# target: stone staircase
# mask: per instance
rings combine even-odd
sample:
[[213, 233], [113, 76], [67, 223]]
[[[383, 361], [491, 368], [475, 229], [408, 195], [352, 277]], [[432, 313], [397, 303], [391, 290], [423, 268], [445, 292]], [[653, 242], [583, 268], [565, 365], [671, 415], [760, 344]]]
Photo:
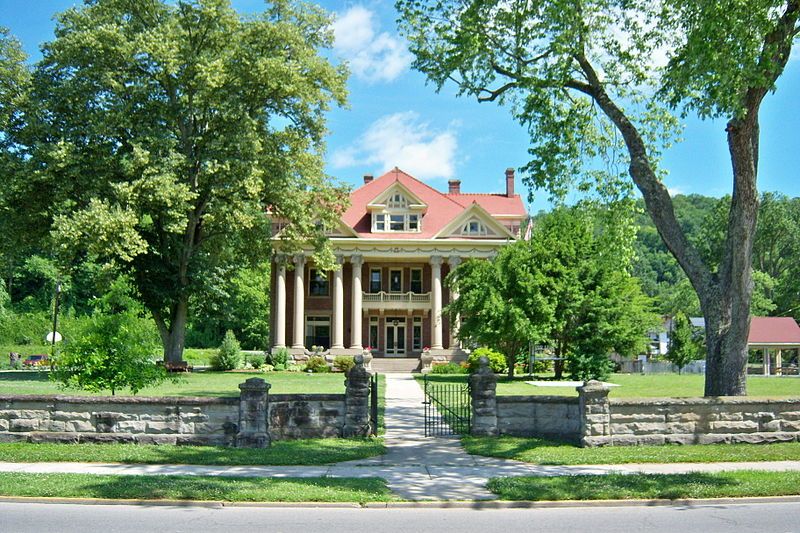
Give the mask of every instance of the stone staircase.
[[382, 373], [408, 373], [420, 370], [419, 369], [419, 358], [386, 358], [376, 357], [372, 359], [371, 367], [373, 372]]

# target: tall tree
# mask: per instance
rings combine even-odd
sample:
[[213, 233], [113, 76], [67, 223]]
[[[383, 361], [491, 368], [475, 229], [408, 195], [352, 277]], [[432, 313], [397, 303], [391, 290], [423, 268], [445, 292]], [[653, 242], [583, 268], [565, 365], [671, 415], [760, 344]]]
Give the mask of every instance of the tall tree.
[[[598, 165], [583, 167], [585, 161], [599, 155], [614, 163], [620, 163], [617, 141], [621, 140], [629, 177], [643, 196], [646, 209], [666, 245], [688, 277], [699, 298], [706, 321], [707, 359], [705, 395], [742, 395], [746, 393], [747, 341], [752, 282], [750, 269], [758, 203], [756, 184], [759, 130], [758, 113], [763, 100], [785, 68], [794, 40], [799, 33], [800, 0], [756, 0], [721, 4], [716, 0], [650, 2], [646, 0], [552, 0], [548, 1], [462, 0], [398, 0], [402, 28], [411, 40], [416, 65], [440, 90], [449, 79], [457, 84], [461, 93], [475, 96], [480, 100], [512, 104], [512, 114], [531, 131], [531, 162], [526, 166], [528, 183], [563, 195], [576, 176], [583, 176], [579, 187], [600, 180], [602, 193], [617, 194], [622, 177], [617, 173], [597, 171]], [[676, 218], [669, 192], [660, 179], [657, 144], [665, 125], [674, 125], [674, 120], [660, 108], [655, 89], [671, 104], [704, 117], [725, 117], [733, 172], [733, 192], [728, 214], [725, 242], [717, 271], [707, 264], [686, 236]], [[662, 74], [653, 61], [663, 46], [670, 60]]]
[[538, 270], [546, 281], [543, 287], [544, 298], [550, 302], [553, 313], [547, 326], [545, 338], [553, 345], [555, 354], [560, 360], [555, 363], [556, 378], [560, 378], [566, 366], [572, 376], [579, 379], [604, 378], [611, 366], [608, 355], [612, 350], [625, 356], [643, 352], [647, 341], [647, 331], [658, 327], [658, 317], [650, 311], [651, 303], [643, 294], [638, 280], [630, 275], [630, 250], [618, 238], [618, 226], [626, 224], [624, 219], [610, 223], [602, 219], [603, 210], [582, 205], [574, 208], [559, 208], [539, 219], [530, 243], [532, 249], [531, 260], [534, 269]]
[[49, 185], [48, 192], [60, 200], [54, 218], [54, 232], [63, 258], [82, 255], [129, 274], [142, 301], [157, 322], [167, 361], [181, 361], [190, 297], [206, 291], [209, 271], [263, 260], [270, 253], [271, 217], [290, 222], [283, 234], [289, 250], [312, 238], [322, 262], [331, 261], [321, 229], [336, 222], [346, 200], [345, 190], [322, 173], [326, 113], [330, 106], [345, 104], [345, 73], [319, 54], [333, 42], [328, 15], [314, 6], [277, 0], [258, 15], [242, 19], [225, 0], [93, 0], [58, 15], [54, 41], [43, 45], [43, 58], [35, 70], [26, 141], [30, 151], [30, 181]]
[[543, 338], [552, 314], [552, 309], [541, 288], [546, 281], [540, 272], [535, 269], [533, 259], [533, 249], [524, 240], [502, 248], [494, 261], [474, 260], [466, 261], [447, 276], [446, 282], [451, 289], [458, 291], [459, 297], [443, 310], [452, 320], [460, 318], [459, 338], [466, 342], [490, 348], [505, 355], [509, 377], [513, 377], [517, 357], [527, 352], [531, 341]]

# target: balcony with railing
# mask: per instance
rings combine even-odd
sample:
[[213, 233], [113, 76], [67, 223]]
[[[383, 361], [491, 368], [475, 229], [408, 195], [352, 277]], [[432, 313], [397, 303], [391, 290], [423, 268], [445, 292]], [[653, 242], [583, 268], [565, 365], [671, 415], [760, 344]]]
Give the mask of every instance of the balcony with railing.
[[382, 308], [403, 309], [429, 309], [431, 304], [431, 297], [430, 293], [398, 292], [399, 293], [382, 291], [375, 293], [364, 292], [362, 299], [362, 308], [367, 309], [378, 309]]

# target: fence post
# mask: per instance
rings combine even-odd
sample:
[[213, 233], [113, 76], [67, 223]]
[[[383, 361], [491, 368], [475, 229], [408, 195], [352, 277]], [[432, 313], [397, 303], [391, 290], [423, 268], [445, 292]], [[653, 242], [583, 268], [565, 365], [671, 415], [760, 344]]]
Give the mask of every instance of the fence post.
[[345, 384], [346, 389], [345, 398], [345, 421], [343, 431], [343, 437], [349, 437], [357, 436], [364, 437], [370, 435], [372, 431], [370, 422], [369, 401], [370, 382], [372, 374], [365, 368], [363, 355], [359, 354], [354, 357], [355, 365], [346, 375]]
[[497, 378], [489, 366], [489, 359], [484, 356], [479, 359], [479, 369], [469, 377], [472, 413], [471, 434], [478, 436], [498, 436], [498, 425], [496, 399], [496, 388]]
[[591, 380], [576, 388], [579, 395], [580, 429], [580, 447], [602, 446], [611, 443], [610, 420], [610, 405], [608, 397], [610, 389], [599, 381]]
[[270, 446], [271, 440], [268, 431], [268, 392], [271, 385], [261, 378], [251, 378], [240, 384], [239, 421], [238, 432], [236, 436], [236, 446], [246, 448], [265, 448]]

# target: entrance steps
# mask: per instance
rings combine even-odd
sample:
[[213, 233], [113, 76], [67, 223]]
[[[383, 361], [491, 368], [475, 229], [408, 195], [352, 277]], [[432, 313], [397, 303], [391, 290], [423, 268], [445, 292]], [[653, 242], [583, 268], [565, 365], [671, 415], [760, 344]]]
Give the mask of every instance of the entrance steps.
[[409, 373], [419, 370], [420, 361], [419, 358], [387, 358], [373, 357], [371, 364], [372, 372], [385, 373]]

